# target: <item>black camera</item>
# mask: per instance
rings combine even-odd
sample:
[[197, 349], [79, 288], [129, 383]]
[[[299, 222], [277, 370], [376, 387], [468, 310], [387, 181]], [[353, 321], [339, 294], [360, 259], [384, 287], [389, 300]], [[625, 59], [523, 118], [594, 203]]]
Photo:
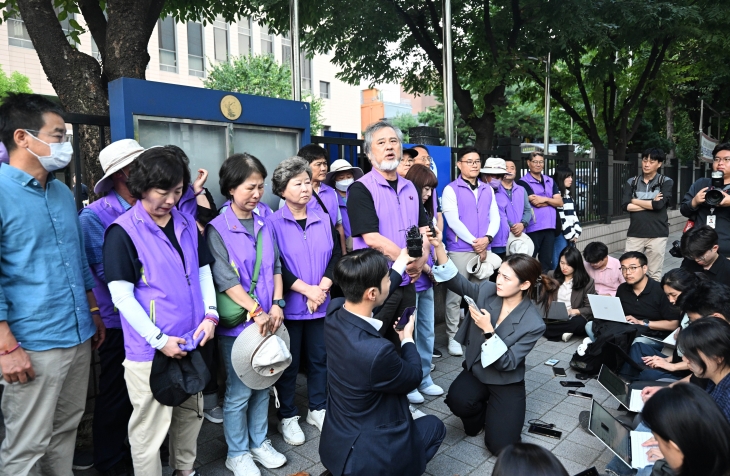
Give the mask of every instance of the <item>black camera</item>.
[[677, 258], [683, 258], [683, 255], [681, 251], [681, 245], [680, 240], [676, 240], [672, 243], [672, 247], [669, 251], [669, 254], [674, 257]]
[[713, 171], [711, 175], [711, 186], [707, 190], [705, 194], [705, 203], [711, 207], [718, 207], [724, 198], [722, 191], [724, 187], [723, 171]]
[[408, 252], [408, 256], [415, 258], [419, 258], [423, 256], [423, 239], [418, 227], [417, 226], [413, 226], [407, 229], [406, 236], [406, 245]]

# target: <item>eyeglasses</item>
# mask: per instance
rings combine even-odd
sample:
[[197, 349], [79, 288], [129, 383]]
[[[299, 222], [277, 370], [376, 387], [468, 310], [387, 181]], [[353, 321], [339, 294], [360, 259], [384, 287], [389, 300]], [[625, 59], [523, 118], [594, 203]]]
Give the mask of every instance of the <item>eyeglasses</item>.
[[698, 257], [690, 258], [697, 262], [701, 262], [706, 263], [710, 260], [710, 257], [706, 256], [713, 250], [708, 250], [700, 256]]
[[726, 164], [730, 164], [730, 156], [726, 156], [728, 157], [714, 157], [713, 159], [713, 163], [718, 163], [721, 161], [722, 161]]
[[463, 160], [459, 162], [466, 164], [468, 167], [481, 166], [481, 162], [478, 160], [471, 160], [463, 161]]
[[621, 272], [625, 274], [632, 274], [642, 267], [638, 266], [631, 266], [629, 267], [620, 267]]

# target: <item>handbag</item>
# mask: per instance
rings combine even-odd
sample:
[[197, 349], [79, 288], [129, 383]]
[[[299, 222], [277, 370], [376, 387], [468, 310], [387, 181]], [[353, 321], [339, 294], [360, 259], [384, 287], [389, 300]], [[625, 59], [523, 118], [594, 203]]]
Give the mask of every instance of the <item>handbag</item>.
[[[233, 328], [248, 320], [248, 311], [234, 301], [224, 292], [217, 292], [216, 298], [217, 302], [217, 309], [219, 316], [219, 325], [228, 328]], [[261, 239], [261, 230], [259, 230], [256, 240], [256, 259], [251, 284], [248, 293], [251, 298], [258, 302], [254, 294], [259, 278], [263, 252], [263, 239]]]

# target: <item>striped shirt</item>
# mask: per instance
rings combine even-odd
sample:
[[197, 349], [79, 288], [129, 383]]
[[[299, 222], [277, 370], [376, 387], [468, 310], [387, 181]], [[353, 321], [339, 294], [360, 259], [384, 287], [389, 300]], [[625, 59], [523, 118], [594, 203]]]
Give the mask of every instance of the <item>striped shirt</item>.
[[570, 197], [567, 189], [563, 197], [563, 206], [557, 208], [562, 225], [562, 232], [565, 239], [569, 241], [579, 236], [582, 231], [578, 218], [575, 212], [574, 201]]

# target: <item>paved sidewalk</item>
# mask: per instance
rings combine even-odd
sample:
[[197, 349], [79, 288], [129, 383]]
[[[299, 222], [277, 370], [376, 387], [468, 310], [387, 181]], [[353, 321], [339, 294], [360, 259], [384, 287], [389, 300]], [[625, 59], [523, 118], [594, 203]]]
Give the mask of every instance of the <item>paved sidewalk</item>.
[[[567, 368], [568, 380], [574, 380], [575, 373], [568, 364], [575, 349], [582, 339], [574, 338], [568, 343], [548, 341], [542, 337], [526, 360], [527, 413], [521, 441], [538, 444], [552, 451], [564, 465], [571, 476], [594, 465], [601, 473], [613, 455], [594, 437], [584, 432], [578, 425], [578, 413], [590, 408], [590, 400], [567, 396], [567, 389], [559, 385], [560, 378], [553, 377], [552, 369], [543, 363], [550, 359], [560, 359], [558, 366]], [[427, 466], [427, 474], [435, 476], [491, 475], [496, 457], [487, 451], [482, 437], [466, 437], [460, 420], [451, 414], [442, 397], [426, 397], [426, 402], [418, 407], [426, 413], [438, 416], [446, 424], [447, 435], [435, 458]], [[269, 416], [269, 436], [274, 447], [286, 455], [289, 463], [275, 470], [260, 469], [263, 475], [290, 475], [302, 471], [318, 476], [325, 470], [319, 461], [318, 449], [320, 440], [318, 430], [304, 421], [306, 414], [306, 378], [300, 374], [297, 380], [296, 402], [300, 409], [301, 425], [307, 439], [305, 445], [293, 447], [286, 444], [276, 430], [275, 408], [272, 401]], [[222, 426], [205, 421], [200, 433], [196, 467], [202, 476], [232, 475], [224, 466], [227, 448]], [[448, 355], [444, 324], [436, 329], [436, 345], [445, 356], [434, 360], [436, 367], [432, 374], [434, 382], [446, 390], [461, 370], [461, 359]], [[527, 434], [527, 422], [533, 418], [555, 425], [563, 434], [559, 440]], [[593, 394], [595, 399], [617, 415], [618, 404], [594, 380], [590, 380], [582, 390]], [[681, 260], [671, 257], [667, 252], [663, 272], [679, 266]], [[74, 473], [78, 476], [97, 476], [97, 471], [91, 470]], [[667, 248], [682, 234], [676, 233], [669, 237]], [[163, 475], [170, 475], [173, 470], [164, 467]], [[613, 253], [617, 258], [622, 253]]]

